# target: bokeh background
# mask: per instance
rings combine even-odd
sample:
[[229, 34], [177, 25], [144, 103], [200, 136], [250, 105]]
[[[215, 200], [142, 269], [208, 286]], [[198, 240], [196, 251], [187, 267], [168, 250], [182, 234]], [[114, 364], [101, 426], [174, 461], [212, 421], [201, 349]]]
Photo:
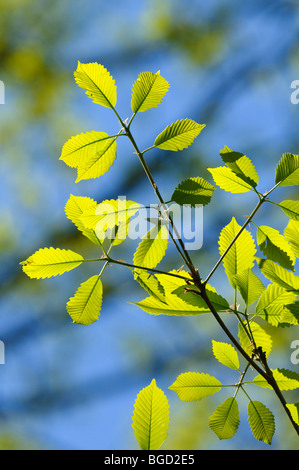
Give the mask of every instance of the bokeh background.
[[[87, 276], [97, 272], [97, 267], [85, 265], [60, 277], [41, 281], [30, 280], [23, 274], [19, 263], [41, 247], [50, 246], [72, 249], [84, 255], [94, 255], [97, 248], [80, 234], [65, 216], [64, 207], [70, 195], [89, 196], [99, 201], [124, 195], [143, 204], [157, 202], [131, 147], [122, 139], [118, 146], [118, 157], [110, 172], [99, 179], [75, 183], [75, 172], [59, 161], [62, 145], [73, 135], [91, 130], [101, 130], [113, 134], [120, 129], [112, 112], [92, 103], [72, 79], [78, 62], [100, 62], [113, 74], [118, 88], [118, 111], [123, 118], [130, 117], [131, 87], [140, 71], [159, 71], [172, 85], [161, 106], [136, 117], [132, 129], [141, 149], [150, 146], [158, 133], [175, 120], [188, 117], [207, 125], [191, 149], [177, 153], [156, 150], [147, 154], [147, 160], [167, 201], [175, 186], [186, 177], [201, 176], [212, 182], [206, 168], [221, 165], [219, 150], [226, 145], [251, 157], [260, 175], [260, 191], [272, 188], [276, 163], [284, 152], [299, 153], [298, 128], [299, 106], [291, 104], [291, 82], [299, 77], [299, 9], [296, 0], [208, 1], [156, 0], [122, 1], [84, 0], [0, 0], [0, 78], [5, 84], [5, 104], [0, 106], [0, 337], [6, 346], [5, 365], [0, 365], [0, 449], [138, 449], [131, 425], [134, 401], [138, 391], [156, 378], [158, 386], [166, 392], [171, 405], [171, 428], [163, 449], [299, 449], [298, 441], [277, 400], [268, 390], [248, 388], [251, 397], [262, 401], [275, 413], [277, 430], [271, 447], [252, 438], [247, 419], [247, 399], [238, 394], [242, 422], [233, 440], [219, 441], [208, 426], [208, 417], [231, 392], [225, 391], [197, 403], [182, 403], [168, 388], [179, 373], [190, 370], [210, 373], [226, 383], [235, 383], [239, 377], [212, 358], [211, 339], [227, 341], [213, 319], [208, 315], [197, 318], [159, 317], [148, 315], [130, 303], [142, 299], [144, 294], [125, 268], [113, 266], [105, 270], [103, 307], [99, 321], [87, 328], [73, 324], [64, 306]], [[235, 196], [217, 189], [210, 205], [204, 209], [204, 245], [193, 257], [204, 277], [218, 259], [217, 242], [221, 228], [235, 215], [240, 225], [255, 203], [255, 198], [249, 194]], [[260, 322], [273, 337], [274, 350], [270, 357], [270, 366], [299, 370], [290, 361], [290, 342], [298, 337], [298, 327], [277, 329]], [[256, 218], [256, 223], [275, 223], [274, 227], [282, 231], [287, 223], [287, 217], [269, 205]], [[213, 286], [230, 301], [232, 293], [220, 270], [213, 278]], [[136, 244], [129, 241], [118, 247], [117, 257], [131, 261]], [[163, 265], [164, 269], [180, 268], [181, 262], [171, 247]], [[274, 201], [297, 196], [287, 188], [274, 195]], [[288, 402], [298, 401], [298, 392], [285, 392]]]

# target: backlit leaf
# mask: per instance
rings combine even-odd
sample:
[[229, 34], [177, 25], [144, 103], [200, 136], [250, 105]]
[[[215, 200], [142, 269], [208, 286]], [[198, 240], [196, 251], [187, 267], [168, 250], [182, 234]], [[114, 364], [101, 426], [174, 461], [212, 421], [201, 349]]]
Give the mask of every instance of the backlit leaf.
[[74, 323], [85, 325], [88, 325], [97, 321], [101, 311], [103, 289], [101, 280], [99, 275], [96, 275], [83, 282], [80, 286], [73, 297], [71, 297], [67, 304], [67, 310], [72, 319]]
[[232, 438], [235, 434], [238, 428], [240, 422], [238, 405], [236, 399], [233, 397], [229, 397], [220, 405], [216, 409], [209, 419], [209, 425], [212, 430], [216, 434], [219, 439], [228, 439]]
[[280, 186], [291, 186], [299, 184], [299, 155], [295, 155], [290, 153], [285, 153], [282, 157], [278, 164], [276, 169], [275, 182], [277, 184], [279, 183]]
[[107, 143], [107, 139], [110, 139], [109, 135], [106, 132], [92, 131], [90, 132], [82, 133], [78, 135], [72, 137], [64, 144], [60, 158], [67, 165], [72, 168], [77, 168], [80, 166], [84, 167], [87, 161], [92, 157], [98, 153]]
[[91, 63], [83, 64], [79, 62], [77, 69], [74, 73], [75, 80], [78, 85], [85, 90], [87, 95], [96, 103], [111, 109], [115, 107], [117, 98], [117, 91], [114, 79], [112, 77], [103, 65], [96, 63]]
[[[277, 368], [279, 369], [272, 370], [273, 376], [279, 387], [283, 391], [299, 389], [299, 374], [289, 370], [285, 369]], [[254, 378], [253, 383], [263, 388], [271, 389], [272, 388], [264, 378], [260, 374]]]
[[215, 187], [200, 177], [195, 178], [190, 178], [185, 180], [181, 182], [175, 190], [170, 200], [173, 201], [180, 205], [189, 204], [194, 207], [195, 205], [200, 204], [205, 205], [209, 203], [213, 194]]
[[292, 249], [298, 258], [299, 254], [299, 221], [291, 220], [290, 220], [287, 226], [284, 231], [284, 235], [286, 239], [289, 243]]
[[279, 203], [279, 207], [293, 220], [299, 221], [299, 201], [290, 200], [286, 200]]
[[265, 277], [271, 280], [272, 282], [277, 284], [284, 288], [285, 290], [294, 292], [299, 294], [299, 277], [293, 273], [288, 271], [277, 264], [270, 260], [266, 260], [258, 258], [256, 258], [258, 264], [261, 270]]
[[255, 302], [261, 295], [265, 288], [262, 282], [251, 270], [252, 269], [247, 268], [247, 269], [241, 272], [234, 276], [234, 280], [237, 287], [244, 301], [247, 306]]
[[37, 251], [26, 260], [21, 263], [23, 270], [30, 278], [41, 279], [47, 278], [53, 276], [60, 275], [75, 268], [81, 264], [84, 260], [82, 256], [70, 250], [66, 250], [57, 248], [49, 247], [51, 248], [44, 248]]
[[133, 419], [132, 428], [133, 426], [135, 436], [142, 451], [143, 450], [158, 450], [166, 439], [169, 426], [169, 406], [167, 398], [163, 391], [157, 387], [155, 379], [153, 379], [150, 385], [141, 390], [138, 394], [134, 406]]
[[286, 291], [284, 288], [277, 284], [269, 284], [266, 289], [262, 293], [260, 297], [256, 306], [256, 314], [260, 316], [274, 326], [278, 326], [280, 322], [283, 322], [282, 317], [284, 310], [286, 304], [290, 304], [294, 300], [296, 299], [296, 294]]
[[82, 214], [87, 210], [91, 211], [95, 211], [97, 206], [97, 202], [92, 199], [87, 197], [70, 195], [70, 197], [65, 207], [65, 213], [68, 219], [70, 219], [81, 232], [94, 243], [101, 245], [102, 240], [97, 237], [93, 229], [86, 228], [81, 219]]
[[163, 132], [159, 134], [155, 140], [154, 145], [159, 148], [165, 150], [175, 151], [182, 150], [190, 146], [205, 126], [206, 125], [199, 124], [194, 121], [190, 119], [182, 119], [184, 120], [179, 120], [167, 127]]
[[155, 73], [149, 72], [142, 72], [138, 77], [133, 86], [131, 104], [132, 109], [134, 113], [143, 112], [154, 107], [157, 107], [162, 101], [169, 88], [169, 84], [160, 74], [160, 72]]
[[241, 324], [239, 324], [239, 337], [241, 345], [250, 357], [252, 353], [255, 346], [258, 348], [261, 347], [264, 353], [268, 356], [272, 349], [272, 341], [271, 337], [260, 325], [255, 322], [251, 321], [250, 323], [250, 327], [254, 340], [255, 345], [248, 337], [243, 328]]
[[240, 178], [244, 181], [251, 186], [256, 187], [259, 181], [258, 175], [254, 166], [249, 158], [241, 153], [232, 150], [225, 146], [220, 152], [221, 157], [224, 163]]
[[251, 190], [251, 185], [246, 182], [234, 173], [231, 169], [227, 167], [222, 166], [215, 168], [206, 168], [211, 173], [214, 180], [215, 184], [225, 191], [230, 192], [234, 194], [243, 193], [247, 192]]
[[238, 370], [239, 368], [239, 360], [238, 355], [235, 349], [231, 344], [222, 342], [218, 342], [213, 340], [212, 342], [213, 348], [213, 353], [216, 359], [222, 364], [232, 369]]
[[82, 180], [98, 178], [108, 171], [114, 162], [116, 158], [116, 151], [117, 149], [116, 138], [108, 138], [98, 143], [96, 151], [92, 154], [81, 164], [77, 168], [77, 176], [76, 183]]
[[253, 436], [258, 440], [270, 445], [275, 431], [275, 424], [274, 417], [271, 411], [262, 403], [258, 401], [250, 401], [248, 407], [248, 414], [249, 422]]
[[168, 389], [175, 391], [179, 397], [183, 401], [197, 401], [203, 398], [214, 394], [220, 390], [222, 386], [221, 382], [214, 377], [204, 373], [192, 372], [187, 372], [179, 375], [175, 381]]
[[279, 231], [271, 227], [265, 226], [260, 226], [257, 230], [257, 243], [263, 253], [268, 259], [278, 263], [284, 268], [294, 270], [294, 266], [296, 258], [290, 246], [287, 241], [279, 232]]
[[[223, 265], [229, 280], [233, 287], [235, 287], [235, 283], [234, 276], [243, 271], [252, 268], [254, 263], [254, 258], [256, 251], [254, 241], [250, 233], [245, 228], [236, 240], [223, 259]], [[219, 249], [220, 255], [223, 255], [226, 250], [239, 232], [241, 228], [233, 217], [231, 222], [222, 230], [219, 239]]]
[[157, 266], [164, 256], [167, 248], [168, 242], [168, 233], [167, 229], [162, 223], [151, 228], [143, 238], [138, 246], [136, 251], [134, 255], [133, 261], [134, 265], [142, 267], [154, 268]]

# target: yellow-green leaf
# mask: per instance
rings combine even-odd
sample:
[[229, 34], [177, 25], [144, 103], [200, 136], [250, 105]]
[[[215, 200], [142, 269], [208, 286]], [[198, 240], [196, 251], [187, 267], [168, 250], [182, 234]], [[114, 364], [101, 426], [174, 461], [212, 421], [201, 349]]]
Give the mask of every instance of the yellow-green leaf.
[[255, 345], [258, 349], [260, 346], [267, 357], [272, 349], [272, 341], [271, 337], [260, 325], [255, 322], [251, 321], [250, 324], [250, 328], [254, 339], [254, 343], [248, 337], [243, 328], [241, 324], [239, 324], [239, 337], [242, 348], [246, 351], [249, 356], [251, 356]]
[[213, 348], [213, 353], [216, 359], [222, 364], [232, 369], [237, 370], [239, 369], [239, 360], [238, 355], [235, 349], [231, 344], [222, 342], [218, 342], [213, 340], [212, 342]]
[[238, 177], [242, 179], [251, 186], [256, 187], [259, 181], [259, 178], [255, 168], [250, 159], [242, 153], [233, 151], [226, 146], [220, 152], [221, 157], [223, 161]]
[[[273, 376], [279, 387], [283, 391], [299, 389], [299, 374], [292, 371], [286, 369], [278, 368], [279, 369], [272, 370]], [[272, 388], [264, 378], [260, 374], [254, 378], [253, 383], [263, 388], [271, 389]]]
[[252, 269], [247, 268], [247, 269], [241, 272], [234, 276], [234, 280], [237, 288], [241, 294], [244, 301], [247, 306], [255, 302], [261, 295], [265, 288], [262, 282], [251, 270]]
[[285, 289], [285, 290], [294, 292], [299, 294], [299, 277], [293, 273], [288, 271], [282, 267], [270, 260], [260, 259], [261, 258], [256, 258], [258, 265], [265, 277], [269, 279], [274, 283], [276, 283]]
[[53, 276], [60, 275], [77, 267], [85, 260], [81, 255], [74, 252], [73, 251], [50, 247], [51, 248], [44, 248], [37, 251], [26, 260], [21, 263], [23, 270], [30, 278], [41, 279], [47, 278]]
[[167, 398], [163, 391], [157, 387], [155, 379], [153, 379], [150, 385], [142, 389], [138, 394], [135, 402], [132, 420], [133, 420], [132, 428], [133, 427], [135, 436], [142, 451], [143, 450], [158, 450], [166, 439], [169, 426], [169, 406]]
[[284, 236], [289, 243], [292, 249], [297, 257], [299, 256], [299, 221], [296, 221], [291, 219], [288, 224], [284, 231]]
[[[249, 268], [249, 269], [253, 267], [256, 250], [254, 241], [249, 231], [248, 232], [245, 228], [236, 240], [223, 259], [223, 265], [229, 280], [234, 288], [236, 284], [234, 278], [237, 274]], [[219, 239], [219, 250], [221, 257], [239, 232], [241, 228], [233, 217], [231, 222], [222, 230]]]
[[87, 95], [96, 103], [111, 109], [115, 107], [117, 99], [117, 91], [114, 79], [103, 65], [96, 63], [91, 63], [83, 64], [79, 62], [77, 69], [74, 73], [75, 80], [78, 85], [85, 90]]
[[240, 422], [238, 405], [236, 399], [233, 397], [229, 397], [220, 405], [216, 409], [209, 419], [209, 426], [212, 430], [217, 436], [220, 440], [224, 439], [228, 439], [232, 438], [235, 434], [238, 428]]
[[286, 200], [279, 203], [279, 207], [293, 220], [299, 221], [299, 201], [290, 200]]
[[260, 297], [256, 306], [256, 314], [260, 316], [274, 326], [278, 326], [281, 321], [282, 323], [282, 316], [284, 312], [285, 305], [289, 304], [296, 299], [296, 294], [287, 291], [282, 287], [277, 284], [269, 284], [266, 289], [262, 293]]
[[175, 391], [179, 397], [183, 401], [197, 401], [203, 398], [214, 394], [220, 390], [222, 386], [221, 382], [214, 377], [204, 373], [192, 372], [187, 372], [179, 375], [175, 381], [168, 389]]
[[262, 403], [258, 401], [250, 401], [248, 407], [248, 418], [252, 433], [257, 440], [262, 441], [270, 445], [275, 431], [275, 424], [274, 417], [271, 411]]
[[97, 237], [93, 229], [87, 228], [85, 226], [81, 220], [82, 214], [87, 211], [95, 211], [98, 203], [94, 200], [88, 197], [70, 195], [70, 197], [65, 207], [65, 213], [68, 219], [70, 219], [81, 232], [95, 244], [101, 245], [102, 240]]
[[206, 168], [211, 173], [214, 180], [215, 184], [225, 191], [230, 192], [234, 194], [243, 193], [247, 192], [251, 190], [251, 185], [246, 182], [234, 173], [231, 169], [227, 167], [222, 166], [215, 168]]
[[209, 203], [213, 194], [215, 187], [200, 177], [187, 179], [181, 182], [175, 190], [170, 200], [173, 201], [180, 205], [189, 204], [194, 207], [195, 205], [200, 204], [205, 205]]
[[160, 74], [160, 72], [155, 73], [149, 72], [142, 72], [134, 83], [132, 93], [131, 106], [134, 113], [143, 112], [154, 107], [157, 107], [162, 101], [169, 88], [169, 84]]
[[80, 166], [84, 166], [88, 160], [99, 152], [104, 148], [107, 143], [107, 139], [110, 139], [109, 135], [106, 132], [92, 131], [90, 132], [82, 133], [78, 135], [72, 137], [64, 144], [60, 158], [67, 165], [72, 168], [77, 168]]
[[175, 151], [182, 150], [190, 146], [205, 126], [194, 121], [190, 119], [183, 119], [177, 121], [169, 126], [166, 127], [165, 130], [160, 133], [155, 140], [154, 145], [159, 148], [165, 150]]
[[164, 256], [167, 248], [168, 242], [168, 233], [167, 229], [163, 224], [159, 224], [150, 229], [144, 237], [138, 246], [136, 251], [134, 255], [133, 261], [134, 265], [142, 267], [155, 268], [160, 262]]
[[98, 178], [108, 171], [114, 162], [116, 158], [116, 149], [117, 151], [116, 137], [114, 138], [108, 138], [99, 142], [96, 151], [92, 154], [81, 164], [77, 168], [77, 176], [76, 183], [82, 180]]
[[101, 280], [99, 275], [96, 275], [83, 282], [80, 286], [73, 297], [71, 297], [67, 304], [67, 310], [72, 319], [74, 323], [85, 325], [88, 325], [97, 321], [101, 311], [103, 289]]
[[257, 243], [263, 253], [267, 258], [269, 260], [276, 262], [286, 269], [294, 270], [294, 266], [296, 259], [293, 251], [287, 241], [279, 232], [279, 231], [271, 227], [265, 226], [260, 226], [257, 230]]
[[291, 186], [299, 184], [299, 155], [295, 155], [290, 153], [285, 153], [282, 157], [277, 166], [276, 170], [275, 179], [275, 183], [281, 186]]

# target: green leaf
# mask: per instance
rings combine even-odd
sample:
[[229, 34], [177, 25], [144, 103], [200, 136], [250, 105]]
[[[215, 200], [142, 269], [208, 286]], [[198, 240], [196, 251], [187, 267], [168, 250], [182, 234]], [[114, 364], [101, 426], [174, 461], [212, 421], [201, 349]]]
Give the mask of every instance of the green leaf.
[[189, 204], [194, 207], [195, 205], [200, 204], [205, 205], [209, 203], [213, 194], [215, 187], [200, 177], [187, 179], [181, 182], [174, 192], [170, 200], [173, 201], [180, 205]]
[[222, 364], [232, 369], [237, 370], [239, 369], [239, 360], [238, 355], [234, 347], [230, 344], [222, 342], [217, 342], [213, 340], [212, 342], [213, 348], [213, 353], [216, 359]]
[[[273, 376], [279, 387], [283, 391], [294, 390], [299, 388], [299, 374], [289, 370], [285, 369], [277, 368], [279, 369], [272, 370]], [[272, 388], [264, 378], [260, 374], [254, 378], [253, 383], [263, 388], [270, 389]]]
[[278, 326], [281, 321], [282, 323], [282, 315], [284, 311], [285, 305], [293, 302], [296, 298], [296, 294], [286, 291], [284, 288], [277, 284], [269, 284], [266, 289], [261, 295], [256, 306], [256, 314], [260, 316], [274, 326]]
[[166, 228], [163, 224], [153, 226], [142, 239], [134, 255], [133, 261], [134, 265], [142, 267], [155, 268], [160, 262], [164, 256], [167, 248], [168, 242], [168, 232]]
[[167, 126], [165, 130], [160, 133], [155, 140], [154, 145], [159, 148], [164, 150], [175, 151], [182, 150], [190, 146], [205, 126], [206, 125], [199, 124], [194, 121], [190, 119], [183, 119], [177, 121], [169, 126]]
[[70, 250], [58, 249], [51, 248], [44, 248], [37, 251], [26, 260], [20, 263], [23, 267], [23, 271], [31, 278], [40, 279], [48, 278], [52, 276], [60, 275], [75, 268], [81, 264], [85, 260], [82, 256]]
[[299, 221], [299, 201], [290, 200], [286, 200], [279, 203], [279, 206], [292, 220]]
[[292, 249], [298, 258], [299, 254], [299, 222], [294, 220], [290, 220], [287, 226], [284, 231], [284, 236], [285, 238], [289, 243]]
[[291, 186], [299, 184], [299, 155], [295, 155], [290, 153], [285, 153], [282, 157], [278, 164], [276, 169], [275, 182], [277, 184], [279, 183], [280, 186]]
[[240, 178], [252, 187], [256, 187], [259, 181], [258, 175], [254, 166], [249, 158], [243, 154], [232, 150], [225, 146], [220, 152], [221, 157], [224, 163]]
[[110, 138], [108, 134], [104, 132], [92, 131], [90, 132], [82, 133], [78, 135], [72, 137], [64, 144], [60, 158], [67, 165], [72, 168], [77, 168], [80, 166], [84, 166], [88, 160], [102, 150], [105, 146]]
[[206, 168], [211, 173], [214, 180], [215, 184], [225, 191], [230, 192], [234, 194], [243, 193], [250, 191], [252, 189], [250, 185], [234, 173], [231, 169], [227, 167], [222, 166], [215, 168]]
[[98, 320], [101, 308], [102, 302], [103, 289], [101, 280], [99, 275], [96, 275], [83, 282], [80, 286], [73, 297], [71, 297], [67, 304], [67, 310], [73, 321], [75, 323], [83, 325], [88, 325], [93, 323]]
[[[158, 274], [155, 276], [159, 284], [159, 290], [162, 289], [164, 294], [163, 298], [158, 298], [156, 289], [154, 295], [150, 294], [151, 296], [135, 304], [148, 313], [158, 315], [186, 315], [184, 316], [193, 315], [206, 314], [210, 312], [204, 300], [199, 296], [191, 292], [185, 293], [184, 291], [187, 286], [186, 280], [170, 276], [166, 274]], [[220, 311], [227, 310], [229, 307], [228, 303], [224, 298], [220, 296], [212, 286], [206, 284], [206, 290], [208, 295], [216, 310]], [[190, 275], [184, 271], [180, 271], [180, 275], [185, 277], [191, 279]], [[169, 273], [178, 274], [175, 270]]]
[[299, 301], [298, 301], [285, 305], [283, 311], [282, 311], [280, 320], [282, 324], [289, 323], [287, 324], [295, 325], [299, 325]]
[[161, 104], [162, 101], [169, 88], [169, 83], [161, 76], [159, 70], [157, 73], [147, 72], [142, 72], [134, 83], [132, 93], [131, 106], [134, 113], [143, 112], [152, 108], [156, 107]]
[[135, 402], [132, 420], [133, 420], [132, 427], [133, 427], [135, 436], [142, 451], [143, 450], [158, 450], [166, 439], [169, 426], [169, 406], [167, 398], [163, 391], [157, 387], [155, 379], [153, 379], [150, 385], [142, 389], [138, 394]]
[[222, 386], [221, 382], [214, 377], [204, 373], [192, 372], [187, 372], [179, 375], [175, 381], [168, 389], [175, 391], [179, 397], [183, 401], [197, 401], [203, 398], [214, 394], [220, 390]]
[[224, 439], [228, 439], [232, 438], [235, 434], [238, 428], [240, 422], [238, 405], [236, 399], [233, 397], [229, 397], [220, 405], [219, 405], [209, 419], [209, 426], [212, 430], [217, 435], [220, 440]]
[[237, 288], [241, 294], [244, 301], [247, 306], [253, 304], [260, 296], [265, 288], [262, 282], [251, 270], [252, 269], [247, 268], [247, 269], [241, 272], [234, 276], [234, 280]]
[[290, 411], [293, 419], [296, 423], [298, 426], [299, 424], [299, 403], [294, 403], [296, 404], [288, 404], [286, 405]]
[[277, 264], [270, 260], [263, 260], [265, 259], [256, 258], [258, 265], [265, 277], [271, 280], [272, 282], [277, 284], [284, 288], [285, 290], [294, 292], [299, 294], [299, 276], [297, 276], [293, 273], [288, 271]]
[[119, 244], [126, 239], [129, 230], [130, 218], [139, 210], [140, 206], [133, 201], [128, 201], [125, 199], [112, 199], [110, 200], [106, 200], [97, 205], [96, 208], [92, 207], [86, 210], [81, 216], [81, 220], [86, 229], [94, 230], [97, 237], [103, 240], [108, 239], [113, 240], [113, 244], [115, 245]]
[[150, 296], [161, 302], [166, 303], [165, 295], [163, 287], [157, 278], [145, 271], [141, 271], [134, 274], [134, 279], [139, 283], [141, 287], [143, 287]]
[[267, 444], [271, 445], [272, 440], [275, 430], [275, 424], [274, 417], [271, 411], [262, 403], [258, 401], [250, 401], [248, 407], [248, 412], [249, 422], [251, 429], [253, 435], [257, 440], [265, 442]]
[[[261, 347], [264, 353], [268, 356], [272, 349], [272, 341], [271, 337], [260, 325], [255, 322], [251, 321], [250, 324], [251, 331], [254, 339], [255, 345], [253, 344], [246, 334], [241, 324], [239, 324], [239, 337], [242, 348], [246, 351], [250, 357], [255, 346], [258, 348]], [[245, 327], [247, 325], [244, 323]]]
[[84, 212], [88, 210], [91, 211], [95, 211], [97, 206], [97, 202], [90, 198], [71, 195], [65, 207], [65, 213], [68, 219], [70, 219], [81, 232], [94, 243], [98, 245], [102, 245], [102, 241], [97, 237], [93, 229], [86, 228], [81, 220], [81, 217]]
[[83, 180], [89, 179], [93, 179], [97, 178], [101, 176], [108, 171], [114, 162], [116, 158], [116, 151], [117, 149], [116, 138], [108, 138], [102, 141], [98, 145], [96, 152], [90, 155], [88, 159], [78, 166], [77, 171], [77, 176], [76, 183]]
[[[234, 288], [235, 284], [234, 276], [243, 271], [252, 268], [254, 263], [254, 258], [256, 251], [254, 241], [250, 233], [245, 228], [227, 253], [223, 260], [223, 264], [227, 277]], [[219, 239], [219, 250], [221, 257], [239, 232], [241, 228], [233, 217], [231, 222], [222, 230]]]
[[115, 107], [117, 99], [117, 91], [114, 79], [112, 77], [103, 65], [96, 63], [81, 64], [79, 61], [77, 69], [74, 73], [75, 80], [79, 87], [83, 88], [88, 96], [96, 103], [105, 107], [113, 109]]
[[279, 232], [279, 231], [271, 227], [265, 226], [259, 226], [257, 232], [257, 243], [263, 253], [268, 259], [278, 263], [284, 268], [294, 270], [294, 266], [296, 259], [294, 254], [290, 246], [286, 240]]

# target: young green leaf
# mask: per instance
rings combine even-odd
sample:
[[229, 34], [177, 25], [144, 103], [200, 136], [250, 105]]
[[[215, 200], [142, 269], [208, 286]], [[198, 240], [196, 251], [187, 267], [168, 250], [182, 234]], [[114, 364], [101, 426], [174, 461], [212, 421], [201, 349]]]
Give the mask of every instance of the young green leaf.
[[117, 149], [116, 138], [108, 138], [98, 143], [96, 151], [92, 154], [81, 164], [77, 168], [77, 176], [76, 183], [83, 180], [89, 179], [93, 179], [97, 178], [101, 176], [108, 171], [114, 162], [117, 156], [116, 151]]
[[299, 201], [290, 200], [286, 200], [279, 203], [279, 207], [285, 212], [285, 214], [289, 216], [291, 220], [299, 221]]
[[[241, 233], [223, 259], [223, 265], [229, 280], [233, 287], [235, 287], [235, 283], [234, 276], [243, 271], [252, 268], [254, 263], [254, 258], [256, 251], [254, 241], [250, 233], [245, 229]], [[219, 250], [221, 256], [230, 245], [237, 235], [241, 228], [233, 217], [231, 221], [221, 232], [219, 239]]]
[[169, 83], [161, 76], [159, 70], [157, 73], [147, 72], [142, 72], [134, 83], [132, 92], [131, 107], [134, 113], [143, 112], [159, 105], [160, 105], [163, 99], [169, 88]]
[[289, 404], [285, 405], [287, 406], [291, 413], [291, 415], [296, 424], [299, 425], [299, 403], [294, 403], [296, 404]]
[[214, 394], [220, 390], [222, 386], [221, 382], [214, 377], [204, 373], [192, 372], [187, 372], [179, 375], [175, 381], [168, 389], [175, 391], [179, 397], [183, 401], [197, 401], [203, 398]]
[[213, 353], [216, 359], [222, 364], [232, 369], [237, 370], [239, 369], [239, 360], [238, 355], [235, 349], [231, 344], [222, 342], [217, 342], [213, 340], [212, 342], [213, 348]]
[[209, 419], [209, 425], [211, 429], [217, 436], [220, 440], [224, 439], [228, 439], [233, 438], [238, 428], [240, 422], [238, 405], [236, 399], [233, 397], [229, 397], [220, 405], [216, 409]]
[[278, 326], [281, 321], [282, 323], [282, 315], [284, 311], [285, 305], [293, 302], [296, 298], [296, 294], [287, 291], [282, 287], [277, 284], [269, 284], [266, 289], [262, 293], [260, 297], [256, 306], [256, 314], [264, 319], [274, 326]]
[[297, 276], [293, 273], [288, 271], [272, 261], [258, 258], [256, 258], [259, 267], [264, 276], [272, 281], [272, 282], [277, 284], [284, 288], [285, 290], [294, 292], [295, 293], [299, 293], [299, 276]]
[[284, 236], [285, 238], [289, 243], [292, 249], [298, 258], [299, 254], [299, 221], [291, 220], [290, 220], [287, 226], [284, 231]]
[[237, 288], [241, 294], [246, 306], [250, 305], [256, 301], [261, 295], [265, 288], [261, 280], [252, 272], [250, 268], [248, 268], [234, 276], [234, 280]]
[[141, 271], [134, 274], [134, 279], [139, 283], [141, 287], [143, 287], [150, 296], [156, 299], [161, 302], [166, 303], [167, 303], [166, 300], [164, 291], [163, 287], [156, 277], [152, 275], [145, 271]]
[[248, 407], [248, 414], [249, 422], [251, 429], [253, 435], [257, 440], [265, 442], [267, 444], [271, 445], [272, 440], [275, 430], [275, 424], [274, 417], [271, 411], [262, 403], [258, 401], [250, 401]]
[[151, 228], [143, 238], [138, 246], [133, 259], [134, 265], [142, 267], [155, 268], [160, 262], [164, 256], [167, 248], [168, 242], [168, 232], [166, 228], [162, 223]]
[[242, 153], [236, 152], [232, 150], [225, 146], [220, 152], [221, 157], [224, 163], [240, 178], [252, 187], [256, 187], [259, 181], [259, 178], [256, 170], [250, 159]]
[[206, 168], [211, 173], [215, 183], [219, 187], [227, 192], [230, 192], [234, 194], [243, 193], [247, 192], [251, 190], [251, 185], [246, 182], [234, 173], [231, 169], [227, 167], [222, 166], [215, 168]]
[[165, 130], [160, 133], [155, 140], [154, 145], [159, 148], [164, 150], [175, 151], [182, 150], [190, 146], [205, 126], [206, 125], [199, 124], [194, 121], [190, 119], [183, 119], [177, 121], [169, 126], [166, 127]]
[[68, 219], [72, 221], [78, 229], [80, 231], [95, 244], [100, 245], [102, 244], [102, 240], [97, 237], [93, 229], [86, 228], [81, 219], [82, 214], [86, 211], [95, 211], [97, 206], [97, 202], [90, 198], [71, 195], [65, 207], [65, 213]]
[[26, 260], [21, 263], [23, 270], [30, 278], [41, 279], [47, 278], [53, 276], [60, 275], [75, 268], [81, 264], [85, 260], [82, 256], [70, 250], [58, 249], [51, 247], [38, 250]]
[[[279, 387], [283, 391], [299, 389], [299, 374], [292, 371], [286, 369], [278, 368], [279, 369], [272, 370], [273, 376]], [[270, 389], [272, 388], [264, 378], [260, 374], [254, 378], [253, 383], [263, 388]]]
[[291, 186], [299, 184], [299, 155], [295, 155], [290, 153], [285, 153], [282, 157], [277, 166], [276, 170], [275, 179], [275, 183], [281, 186]]
[[194, 207], [195, 205], [200, 204], [205, 205], [209, 203], [213, 194], [213, 192], [216, 188], [202, 178], [200, 177], [186, 179], [181, 182], [175, 190], [170, 200], [173, 201], [180, 205], [189, 204]]
[[283, 324], [287, 323], [291, 325], [299, 325], [299, 301], [298, 301], [285, 305], [280, 318], [281, 323]]
[[250, 324], [251, 331], [254, 339], [254, 343], [248, 337], [243, 328], [241, 324], [239, 324], [239, 337], [242, 348], [246, 351], [248, 355], [251, 355], [255, 346], [257, 348], [261, 347], [264, 353], [268, 356], [272, 349], [272, 341], [271, 337], [260, 325], [255, 322], [251, 321]]
[[167, 398], [163, 391], [157, 387], [155, 379], [153, 379], [150, 385], [141, 390], [138, 394], [135, 402], [132, 420], [133, 420], [132, 427], [133, 427], [135, 436], [142, 451], [143, 450], [158, 450], [166, 439], [169, 426], [169, 406]]
[[117, 91], [114, 79], [112, 77], [103, 65], [96, 63], [81, 64], [79, 61], [77, 69], [74, 73], [75, 80], [79, 87], [83, 88], [88, 96], [93, 100], [93, 102], [108, 108], [112, 109], [115, 107], [117, 99]]
[[84, 166], [88, 160], [102, 150], [103, 148], [107, 144], [107, 140], [111, 138], [109, 136], [106, 132], [92, 131], [90, 132], [82, 133], [78, 135], [72, 137], [64, 144], [60, 158], [67, 165], [72, 168], [77, 168], [80, 166]]
[[83, 282], [80, 286], [73, 297], [71, 297], [67, 304], [67, 310], [73, 321], [75, 323], [83, 325], [89, 325], [97, 321], [100, 313], [102, 302], [103, 288], [101, 280], [99, 275], [96, 275]]
[[278, 263], [282, 267], [290, 270], [294, 270], [294, 266], [296, 259], [292, 249], [286, 240], [279, 232], [279, 231], [271, 227], [265, 226], [260, 226], [257, 230], [257, 243], [263, 253], [268, 259]]

